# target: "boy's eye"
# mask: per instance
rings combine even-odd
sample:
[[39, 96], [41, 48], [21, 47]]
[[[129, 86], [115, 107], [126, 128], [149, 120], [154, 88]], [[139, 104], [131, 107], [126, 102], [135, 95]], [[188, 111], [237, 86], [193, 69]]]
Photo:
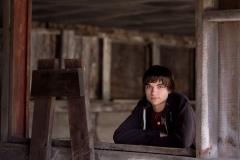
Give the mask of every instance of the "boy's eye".
[[164, 88], [164, 86], [163, 85], [159, 85], [158, 88]]
[[151, 87], [148, 85], [147, 84], [146, 89], [149, 89]]

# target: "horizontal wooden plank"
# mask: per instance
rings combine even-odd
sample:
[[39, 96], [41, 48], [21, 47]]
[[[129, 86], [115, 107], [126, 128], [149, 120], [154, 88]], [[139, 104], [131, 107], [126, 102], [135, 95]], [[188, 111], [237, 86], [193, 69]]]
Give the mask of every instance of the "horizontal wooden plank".
[[37, 69], [40, 70], [44, 70], [55, 69], [59, 69], [59, 60], [57, 59], [39, 59], [38, 61], [38, 65]]
[[209, 11], [203, 12], [203, 20], [208, 21], [218, 22], [235, 21], [240, 21], [240, 10], [220, 10], [218, 11]]
[[148, 153], [143, 153], [129, 152], [117, 151], [113, 151], [107, 150], [109, 151], [103, 150], [95, 150], [95, 159], [98, 160], [196, 160], [196, 158], [190, 157], [179, 156], [169, 155], [156, 154]]
[[[94, 145], [95, 152], [97, 150], [102, 150], [121, 151], [125, 153], [128, 152], [142, 153], [157, 154], [172, 155], [179, 156], [192, 157], [196, 157], [196, 151], [192, 149], [178, 148], [171, 148], [161, 147], [149, 146], [137, 145], [119, 144], [110, 143], [102, 142], [95, 142]], [[70, 147], [71, 145], [69, 140], [53, 140], [52, 142], [53, 146], [60, 147]]]
[[[124, 152], [120, 151], [102, 150], [95, 150], [95, 159], [98, 160], [118, 160], [135, 159], [139, 159], [144, 160], [142, 159], [155, 160], [192, 160], [205, 159], [203, 158], [197, 158], [181, 156], [166, 155], [151, 153], [144, 153]], [[29, 158], [29, 145], [24, 144], [10, 143], [1, 143], [0, 148], [0, 155], [1, 159], [22, 160], [28, 160]], [[66, 160], [71, 158], [71, 148], [69, 147], [58, 146], [56, 147], [52, 147], [52, 152], [50, 160]], [[233, 160], [235, 159], [225, 158], [210, 158], [206, 160]]]
[[80, 90], [82, 85], [83, 85], [81, 81], [79, 81], [79, 77], [82, 73], [82, 68], [77, 68], [79, 69], [73, 69], [53, 70], [34, 70], [32, 76], [32, 85], [31, 96], [34, 97], [39, 97], [54, 96], [58, 97], [67, 96], [78, 97], [83, 96], [84, 92], [83, 91], [81, 92]]
[[101, 142], [97, 142], [93, 144], [96, 151], [96, 149], [103, 150], [108, 150], [121, 151], [128, 152], [145, 153], [152, 153], [168, 155], [174, 155], [190, 157], [196, 157], [196, 151], [192, 149], [178, 148], [173, 148], [159, 147], [151, 146], [135, 145], [121, 144], [107, 143]]

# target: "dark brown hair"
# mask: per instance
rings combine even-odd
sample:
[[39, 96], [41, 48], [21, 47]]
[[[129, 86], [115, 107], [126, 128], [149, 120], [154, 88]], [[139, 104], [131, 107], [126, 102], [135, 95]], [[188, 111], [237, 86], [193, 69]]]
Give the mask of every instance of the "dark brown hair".
[[151, 67], [145, 72], [145, 73], [142, 79], [143, 87], [144, 91], [145, 90], [145, 86], [149, 83], [157, 82], [158, 81], [162, 81], [162, 82], [167, 88], [170, 92], [174, 91], [175, 89], [175, 84], [173, 75], [169, 69], [163, 66], [155, 65]]

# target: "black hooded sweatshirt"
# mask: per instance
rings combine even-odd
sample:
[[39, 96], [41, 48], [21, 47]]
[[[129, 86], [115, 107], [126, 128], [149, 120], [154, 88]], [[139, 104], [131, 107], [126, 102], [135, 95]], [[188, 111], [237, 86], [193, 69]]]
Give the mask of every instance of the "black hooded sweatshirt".
[[[124, 144], [128, 144], [145, 145], [165, 147], [184, 148], [189, 148], [195, 149], [195, 120], [193, 111], [190, 103], [186, 96], [178, 92], [174, 91], [168, 95], [165, 108], [167, 137], [160, 137], [160, 131], [152, 129], [151, 124], [151, 116], [153, 109], [151, 105], [147, 100], [146, 97], [139, 101], [137, 105], [130, 115], [116, 130], [113, 137], [115, 143]], [[146, 126], [146, 129], [143, 129], [143, 126]]]

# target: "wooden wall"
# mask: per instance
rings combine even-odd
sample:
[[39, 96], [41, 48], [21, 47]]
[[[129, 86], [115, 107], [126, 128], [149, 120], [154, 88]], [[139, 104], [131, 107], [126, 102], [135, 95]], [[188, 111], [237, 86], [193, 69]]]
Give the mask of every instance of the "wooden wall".
[[37, 64], [38, 59], [43, 59], [56, 58], [60, 59], [60, 64], [61, 68], [64, 68], [64, 59], [85, 58], [87, 62], [86, 70], [88, 74], [89, 84], [89, 95], [91, 99], [96, 99], [100, 98], [100, 81], [99, 74], [101, 66], [100, 60], [99, 60], [101, 53], [100, 47], [101, 39], [95, 37], [79, 36], [75, 34], [73, 30], [65, 30], [61, 31], [41, 29], [32, 29], [32, 38], [31, 61], [31, 70], [36, 70]]
[[176, 79], [177, 89], [187, 95], [191, 100], [195, 100], [195, 67], [194, 69], [195, 56], [194, 49], [188, 46], [180, 46], [176, 47], [171, 45], [167, 46], [166, 43], [159, 48], [158, 58], [153, 58], [153, 45], [154, 41], [124, 40], [115, 39], [105, 36], [85, 36], [76, 34], [74, 30], [61, 30], [41, 29], [37, 28], [32, 30], [31, 69], [36, 69], [37, 60], [43, 58], [59, 58], [61, 68], [64, 68], [63, 60], [67, 58], [85, 58], [87, 62], [86, 70], [88, 74], [89, 88], [89, 93], [90, 99], [102, 99], [106, 100], [127, 99], [140, 99], [143, 95], [142, 84], [141, 80], [144, 73], [151, 65], [156, 64], [164, 65], [172, 69]]
[[142, 77], [145, 72], [150, 66], [150, 49], [148, 44], [140, 43], [115, 42], [113, 40], [112, 44], [111, 65], [111, 99], [139, 99], [143, 96], [142, 81]]
[[166, 46], [160, 46], [160, 64], [169, 68], [172, 72], [176, 81], [176, 89], [179, 90], [184, 94], [191, 100], [195, 100], [195, 50], [191, 48], [172, 47]]

